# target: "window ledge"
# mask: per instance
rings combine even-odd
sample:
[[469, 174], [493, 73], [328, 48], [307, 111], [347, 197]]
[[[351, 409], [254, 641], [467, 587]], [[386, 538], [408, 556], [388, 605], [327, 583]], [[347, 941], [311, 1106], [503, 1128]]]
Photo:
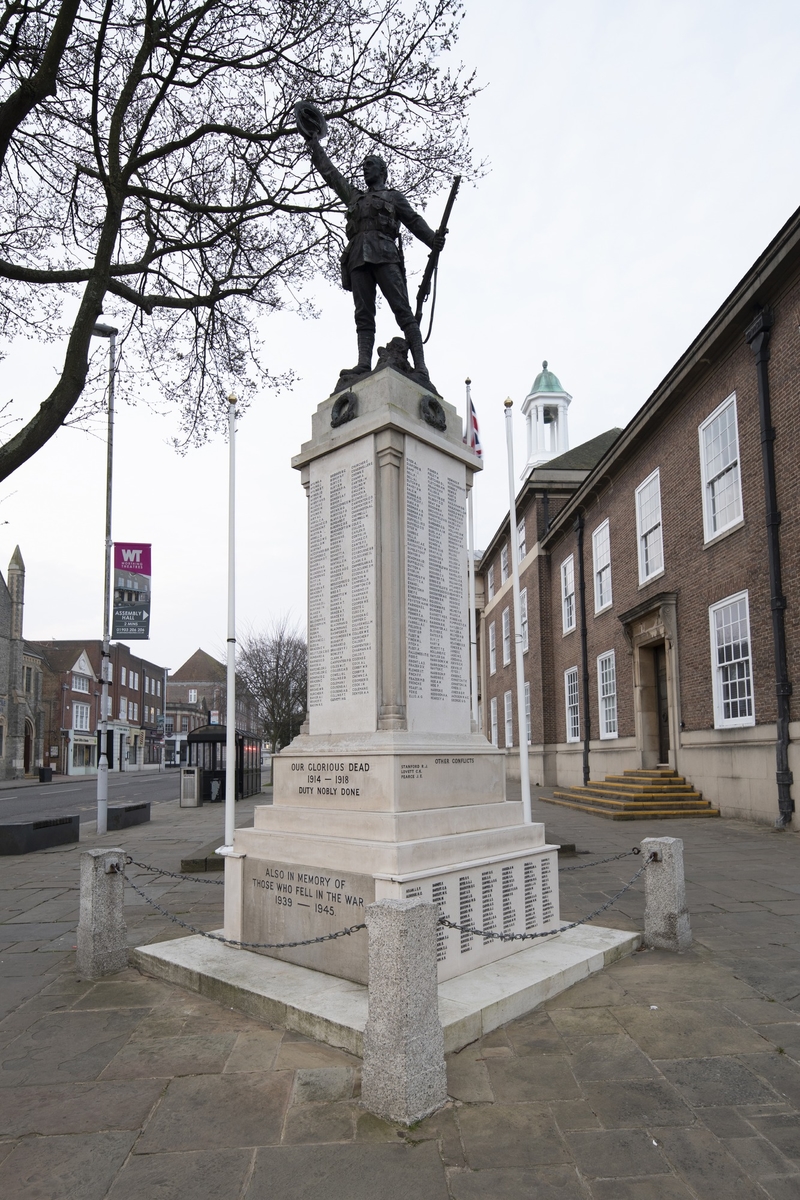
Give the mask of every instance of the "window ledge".
[[756, 722], [754, 717], [740, 720], [725, 721], [719, 720], [715, 721], [715, 731], [720, 731], [734, 729], [741, 729], [755, 726]]
[[594, 616], [595, 618], [608, 612], [613, 608], [613, 601], [612, 601], [605, 605], [601, 608], [594, 611]]
[[562, 631], [562, 638], [568, 636], [573, 633], [577, 631], [577, 624], [569, 629]]
[[638, 590], [641, 591], [648, 587], [656, 580], [664, 576], [665, 572], [665, 568], [662, 568], [660, 571], [651, 575], [644, 581], [639, 581]]
[[745, 523], [743, 518], [734, 524], [704, 541], [704, 549], [707, 549], [715, 545], [743, 527]]

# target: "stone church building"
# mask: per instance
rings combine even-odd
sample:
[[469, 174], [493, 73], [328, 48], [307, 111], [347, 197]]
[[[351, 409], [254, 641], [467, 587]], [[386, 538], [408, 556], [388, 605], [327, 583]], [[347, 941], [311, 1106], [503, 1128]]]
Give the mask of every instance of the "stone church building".
[[9, 564], [5, 581], [0, 574], [0, 778], [6, 780], [19, 779], [34, 774], [43, 763], [44, 712], [42, 698], [42, 657], [23, 639], [23, 623], [25, 568], [19, 547], [16, 547]]
[[546, 363], [522, 406], [528, 422], [528, 462], [517, 504], [517, 529], [510, 530], [507, 516], [481, 557], [484, 603], [480, 619], [482, 719], [485, 735], [509, 752], [509, 773], [519, 772], [510, 537], [518, 538], [527, 719], [532, 782], [562, 788], [630, 770], [670, 766], [725, 815], [800, 828], [795, 802], [800, 756], [800, 467], [795, 440], [800, 404], [800, 211], [796, 212], [627, 425], [568, 450], [566, 423], [570, 397]]

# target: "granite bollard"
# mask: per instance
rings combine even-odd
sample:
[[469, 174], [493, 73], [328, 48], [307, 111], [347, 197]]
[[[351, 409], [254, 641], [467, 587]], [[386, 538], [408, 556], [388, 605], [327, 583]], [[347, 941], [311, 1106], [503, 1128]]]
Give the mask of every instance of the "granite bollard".
[[438, 1012], [437, 968], [436, 946], [438, 907], [419, 900], [384, 899], [366, 907], [369, 947], [368, 1021], [365, 1030], [361, 1104], [372, 1113], [409, 1126], [440, 1108], [447, 1100], [443, 1033]]
[[81, 854], [80, 896], [80, 913], [77, 934], [77, 955], [76, 964], [78, 975], [86, 979], [94, 979], [121, 971], [128, 965], [127, 929], [123, 914], [125, 851], [119, 848], [87, 850]]
[[640, 843], [642, 854], [648, 857], [654, 853], [658, 856], [649, 864], [645, 873], [645, 920], [644, 943], [648, 947], [676, 952], [688, 949], [692, 941], [689, 915], [686, 906], [682, 839], [669, 837], [643, 839]]

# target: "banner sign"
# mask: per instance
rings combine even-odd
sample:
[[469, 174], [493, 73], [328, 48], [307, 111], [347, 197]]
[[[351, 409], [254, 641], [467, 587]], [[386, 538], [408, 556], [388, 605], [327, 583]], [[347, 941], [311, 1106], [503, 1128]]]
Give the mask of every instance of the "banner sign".
[[151, 544], [137, 543], [114, 543], [114, 588], [112, 637], [127, 640], [147, 640], [149, 636], [151, 589]]

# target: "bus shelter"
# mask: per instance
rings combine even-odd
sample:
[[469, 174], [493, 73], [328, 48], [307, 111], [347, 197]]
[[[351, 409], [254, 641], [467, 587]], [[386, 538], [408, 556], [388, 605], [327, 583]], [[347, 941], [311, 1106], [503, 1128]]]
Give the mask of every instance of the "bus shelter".
[[[187, 735], [188, 753], [188, 766], [199, 768], [199, 798], [204, 803], [225, 801], [226, 761], [226, 726], [208, 724], [194, 729]], [[236, 800], [248, 797], [261, 791], [261, 762], [262, 740], [252, 735], [236, 730]]]

